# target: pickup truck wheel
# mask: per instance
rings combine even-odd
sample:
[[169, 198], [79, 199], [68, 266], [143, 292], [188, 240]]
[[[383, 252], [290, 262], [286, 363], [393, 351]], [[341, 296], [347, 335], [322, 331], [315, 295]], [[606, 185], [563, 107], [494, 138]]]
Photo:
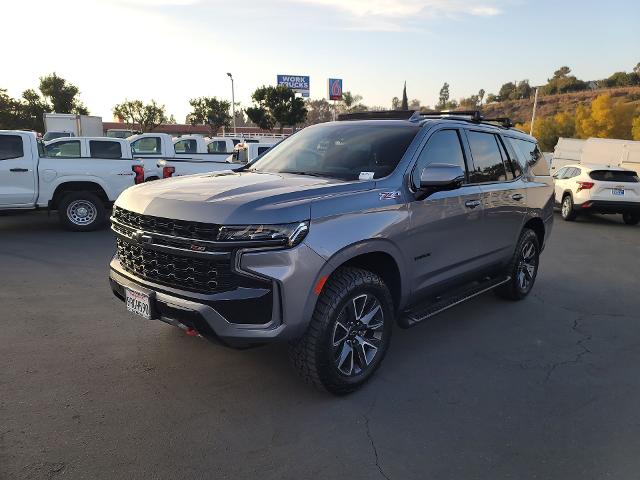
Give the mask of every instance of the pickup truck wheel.
[[525, 228], [522, 232], [513, 257], [507, 269], [507, 273], [510, 277], [510, 280], [496, 289], [496, 293], [502, 297], [511, 300], [520, 300], [526, 297], [532, 289], [536, 279], [538, 270], [540, 249], [538, 238], [535, 232], [531, 229]]
[[574, 204], [572, 198], [570, 194], [566, 194], [563, 198], [561, 208], [561, 214], [562, 218], [566, 221], [573, 221], [577, 217], [577, 213], [574, 208]]
[[104, 225], [106, 217], [106, 210], [103, 202], [94, 193], [88, 192], [72, 192], [65, 195], [60, 202], [58, 206], [58, 211], [61, 224], [65, 229], [73, 231], [90, 231], [98, 229]]
[[319, 297], [309, 327], [302, 338], [292, 343], [290, 349], [290, 357], [294, 366], [305, 381], [337, 395], [346, 394], [356, 390], [369, 380], [381, 363], [387, 351], [391, 335], [394, 316], [393, 302], [388, 288], [379, 276], [371, 272], [358, 268], [340, 268], [330, 278], [325, 285]]
[[626, 212], [624, 213], [623, 214], [623, 220], [625, 224], [630, 225], [637, 225], [640, 221], [640, 214], [634, 213]]

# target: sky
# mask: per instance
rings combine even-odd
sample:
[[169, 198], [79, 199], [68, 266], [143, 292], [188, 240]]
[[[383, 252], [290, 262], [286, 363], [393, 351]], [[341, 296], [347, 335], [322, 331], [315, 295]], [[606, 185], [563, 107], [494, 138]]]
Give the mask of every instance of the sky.
[[0, 42], [3, 47], [0, 86], [17, 98], [24, 89], [37, 87], [39, 77], [54, 71], [80, 88], [80, 98], [92, 113], [111, 121], [112, 107], [126, 99], [156, 100], [181, 123], [189, 112], [188, 99], [205, 95], [231, 100], [231, 85], [226, 73], [231, 71], [235, 80], [236, 102], [249, 107], [253, 90], [259, 86], [275, 84], [277, 74], [310, 75], [311, 98], [327, 98], [327, 78], [342, 78], [344, 89], [363, 96], [364, 104], [389, 107], [394, 96], [401, 97], [405, 80], [409, 99], [419, 98], [423, 105], [434, 105], [444, 81], [450, 84], [451, 97], [457, 99], [477, 93], [480, 88], [495, 93], [504, 82], [528, 79], [532, 85], [544, 84], [558, 67], [568, 64], [579, 79], [601, 79], [616, 71], [630, 71], [640, 60], [640, 1], [629, 0], [235, 0], [2, 0], [2, 24]]

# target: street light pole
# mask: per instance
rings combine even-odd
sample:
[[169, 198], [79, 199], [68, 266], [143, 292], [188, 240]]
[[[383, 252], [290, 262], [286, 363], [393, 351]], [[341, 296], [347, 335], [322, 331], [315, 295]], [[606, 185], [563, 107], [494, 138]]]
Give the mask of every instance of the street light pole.
[[234, 81], [233, 77], [231, 73], [227, 73], [227, 74], [231, 80], [232, 92], [232, 105], [233, 125], [233, 131], [235, 137], [236, 135], [236, 123], [235, 106], [234, 85]]
[[536, 112], [538, 99], [538, 93], [539, 87], [536, 87], [535, 92], [533, 109], [531, 122], [530, 129], [530, 133], [528, 134], [532, 135], [533, 133], [533, 129], [536, 116]]

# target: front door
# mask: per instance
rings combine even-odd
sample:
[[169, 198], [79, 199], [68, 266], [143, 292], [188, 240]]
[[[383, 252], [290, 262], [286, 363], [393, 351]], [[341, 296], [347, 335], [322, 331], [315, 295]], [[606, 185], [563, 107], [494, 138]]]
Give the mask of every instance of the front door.
[[455, 190], [435, 192], [423, 199], [417, 190], [422, 169], [429, 164], [447, 164], [459, 166], [466, 172], [467, 168], [460, 140], [460, 132], [456, 129], [443, 129], [432, 134], [419, 156], [411, 175], [412, 186], [416, 192], [416, 198], [409, 205], [411, 223], [406, 243], [408, 261], [412, 277], [412, 288], [414, 295], [418, 297], [463, 276], [475, 270], [478, 265], [479, 246], [476, 239], [482, 229], [483, 213], [480, 187], [466, 184]]
[[25, 137], [21, 135], [0, 133], [0, 208], [17, 208], [31, 205], [35, 201], [36, 189], [35, 178], [36, 180], [35, 164], [33, 153], [29, 149]]

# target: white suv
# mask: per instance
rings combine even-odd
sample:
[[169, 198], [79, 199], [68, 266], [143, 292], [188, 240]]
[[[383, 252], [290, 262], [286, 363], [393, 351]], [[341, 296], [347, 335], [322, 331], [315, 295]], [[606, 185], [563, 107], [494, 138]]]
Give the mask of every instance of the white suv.
[[574, 164], [564, 166], [553, 175], [555, 182], [555, 204], [561, 207], [561, 214], [564, 220], [573, 221], [580, 212], [586, 212], [622, 214], [624, 222], [629, 225], [637, 225], [640, 220], [640, 181], [636, 172], [619, 167], [614, 167], [603, 165]]

